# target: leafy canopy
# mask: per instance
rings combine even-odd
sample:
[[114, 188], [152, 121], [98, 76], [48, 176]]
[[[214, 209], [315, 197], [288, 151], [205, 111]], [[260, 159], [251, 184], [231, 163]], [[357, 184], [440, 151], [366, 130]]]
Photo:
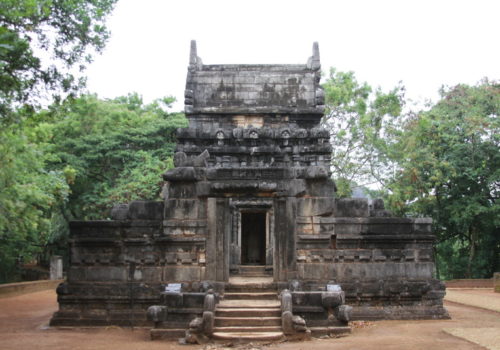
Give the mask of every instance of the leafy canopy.
[[338, 188], [338, 196], [343, 197], [352, 195], [352, 187], [357, 185], [364, 186], [376, 183], [383, 186], [391, 175], [391, 171], [394, 166], [390, 157], [390, 145], [398, 130], [398, 126], [404, 103], [404, 88], [400, 85], [385, 93], [379, 89], [374, 90], [366, 83], [359, 83], [353, 72], [341, 72], [331, 68], [328, 78], [323, 85], [325, 95], [326, 113], [322, 121], [323, 125], [330, 131], [332, 147], [332, 172]]
[[441, 91], [441, 100], [428, 111], [421, 112], [408, 119], [398, 144], [400, 154], [405, 155], [399, 159], [400, 172], [388, 187], [392, 192], [390, 199], [392, 207], [401, 213], [430, 216], [434, 218], [434, 230], [440, 242], [438, 249], [440, 266], [444, 277], [491, 277], [492, 273], [500, 268], [500, 206], [498, 202], [500, 194], [500, 84], [485, 80], [476, 86], [460, 85]]
[[62, 94], [74, 93], [85, 83], [81, 74], [87, 63], [91, 62], [93, 53], [101, 52], [109, 35], [105, 25], [105, 21], [117, 0], [1, 0], [0, 5], [0, 125], [10, 122], [21, 115], [14, 113], [15, 107], [25, 104], [34, 107], [41, 98], [47, 98], [47, 92], [57, 99]]
[[21, 123], [10, 125], [0, 131], [0, 218], [0, 282], [12, 280], [20, 263], [57, 253], [65, 255], [68, 232], [68, 221], [74, 219], [105, 219], [114, 204], [128, 202], [135, 199], [158, 200], [162, 185], [161, 173], [173, 165], [172, 156], [175, 145], [175, 132], [177, 128], [188, 126], [183, 114], [168, 112], [173, 98], [163, 98], [146, 105], [137, 93], [112, 100], [100, 100], [94, 95], [83, 96], [57, 104], [28, 118], [20, 117]]
[[161, 173], [172, 166], [172, 157], [175, 146], [175, 133], [177, 128], [187, 126], [187, 122], [182, 113], [169, 113], [168, 109], [174, 100], [170, 98], [161, 99], [146, 105], [136, 93], [112, 100], [100, 100], [94, 95], [83, 96], [69, 103], [64, 104], [52, 114], [55, 120], [50, 126], [52, 136], [52, 152], [55, 159], [49, 164], [52, 169], [72, 169], [75, 175], [68, 207], [73, 217], [80, 219], [103, 219], [114, 204], [140, 199], [157, 199], [161, 189]]
[[29, 125], [25, 121], [22, 126], [12, 125], [4, 127], [0, 132], [0, 278], [0, 282], [8, 281], [15, 274], [17, 262], [29, 261], [37, 255], [45, 244], [51, 240], [51, 221], [53, 210], [67, 201], [69, 193], [68, 179], [63, 169], [48, 170], [45, 163], [52, 157], [47, 151], [47, 146], [50, 136], [44, 126]]

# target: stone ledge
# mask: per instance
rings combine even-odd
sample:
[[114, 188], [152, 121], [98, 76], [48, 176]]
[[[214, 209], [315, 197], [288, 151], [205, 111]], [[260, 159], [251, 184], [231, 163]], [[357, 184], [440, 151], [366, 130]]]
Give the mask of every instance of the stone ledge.
[[55, 290], [58, 285], [65, 280], [41, 280], [39, 281], [32, 281], [15, 283], [1, 284], [0, 287], [0, 298], [5, 297], [9, 297], [22, 294], [30, 293], [44, 290], [53, 289]]

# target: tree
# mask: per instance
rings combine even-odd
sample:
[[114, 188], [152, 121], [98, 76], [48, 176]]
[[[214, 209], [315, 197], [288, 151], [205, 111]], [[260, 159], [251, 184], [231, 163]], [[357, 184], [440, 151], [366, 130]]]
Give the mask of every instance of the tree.
[[331, 67], [328, 79], [323, 85], [325, 92], [326, 113], [322, 121], [323, 124], [330, 132], [333, 149], [331, 162], [334, 179], [338, 188], [338, 196], [342, 197], [351, 195], [353, 183], [362, 186], [373, 184], [384, 185], [391, 176], [395, 165], [391, 160], [391, 145], [398, 134], [402, 109], [404, 105], [404, 88], [400, 85], [385, 93], [378, 89], [374, 90], [366, 83], [359, 84], [353, 72], [340, 72]]
[[105, 26], [105, 21], [117, 0], [1, 0], [0, 5], [0, 125], [12, 122], [15, 117], [21, 117], [14, 109], [24, 104], [32, 108], [37, 106], [39, 99], [48, 93], [57, 99], [62, 94], [74, 93], [83, 85], [84, 80], [81, 74], [92, 58], [92, 53], [102, 51], [109, 34]]
[[29, 125], [24, 121], [22, 129], [17, 125], [5, 126], [0, 133], [0, 279], [0, 283], [9, 281], [15, 278], [19, 263], [29, 261], [37, 257], [51, 238], [52, 212], [54, 208], [67, 200], [69, 192], [68, 181], [63, 169], [50, 171], [45, 168], [46, 162], [50, 156], [46, 151], [45, 146], [48, 136], [45, 127]]
[[172, 157], [175, 146], [175, 130], [188, 124], [182, 113], [172, 113], [168, 111], [174, 99], [170, 98], [159, 99], [149, 104], [144, 104], [141, 97], [135, 93], [112, 100], [100, 100], [94, 95], [86, 95], [57, 104], [28, 118], [19, 118], [20, 123], [9, 125], [0, 132], [0, 208], [0, 283], [14, 279], [20, 263], [52, 254], [66, 254], [68, 231], [68, 221], [75, 219], [106, 219], [113, 205], [138, 199], [149, 200], [159, 199], [162, 182], [161, 173], [173, 165]]
[[58, 103], [61, 97], [74, 95], [84, 83], [82, 74], [86, 64], [90, 62], [93, 54], [101, 51], [108, 37], [105, 20], [117, 0], [1, 0], [0, 5], [0, 283], [15, 278], [17, 264], [40, 255], [49, 243], [57, 240], [58, 234], [64, 235], [66, 221], [61, 218], [59, 208], [64, 206], [68, 196], [73, 174], [71, 168], [47, 169], [47, 164], [54, 160], [50, 144], [51, 131], [46, 123], [38, 123], [36, 113], [41, 103], [48, 104], [53, 99]]
[[141, 97], [135, 93], [112, 100], [100, 100], [94, 95], [83, 96], [54, 109], [46, 118], [53, 120], [49, 125], [52, 136], [51, 142], [53, 158], [48, 167], [53, 170], [70, 169], [74, 172], [74, 182], [71, 187], [68, 205], [68, 217], [79, 219], [105, 219], [113, 205], [139, 199], [149, 200], [158, 199], [162, 184], [161, 173], [173, 165], [172, 157], [175, 146], [175, 133], [177, 128], [187, 126], [187, 121], [182, 113], [171, 113], [167, 111], [174, 98], [159, 99], [150, 104], [144, 104]]
[[441, 91], [441, 100], [429, 110], [414, 115], [406, 122], [404, 134], [400, 137], [398, 146], [403, 157], [399, 159], [400, 172], [388, 188], [393, 191], [390, 199], [392, 207], [402, 212], [430, 216], [434, 219], [434, 230], [438, 236], [438, 261], [441, 272], [445, 278], [472, 277], [491, 277], [493, 272], [500, 270], [500, 207], [498, 200], [500, 193], [500, 84], [485, 80], [476, 86], [460, 85]]

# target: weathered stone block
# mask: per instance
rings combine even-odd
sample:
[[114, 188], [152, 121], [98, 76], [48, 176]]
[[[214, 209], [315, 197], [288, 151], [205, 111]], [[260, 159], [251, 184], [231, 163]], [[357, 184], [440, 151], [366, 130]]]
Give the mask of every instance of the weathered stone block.
[[163, 202], [149, 201], [134, 201], [129, 204], [128, 219], [133, 220], [161, 220], [163, 217], [163, 210], [164, 204]]
[[329, 178], [329, 173], [328, 169], [324, 166], [310, 166], [305, 169], [304, 176], [305, 179], [325, 179]]
[[136, 281], [148, 283], [153, 282], [157, 282], [162, 280], [162, 275], [163, 269], [162, 267], [152, 266], [142, 266], [137, 268], [136, 268], [133, 275], [134, 280]]
[[321, 197], [328, 196], [335, 197], [335, 193], [336, 189], [334, 182], [329, 179], [324, 180], [309, 180], [306, 182], [307, 190], [307, 195], [314, 197]]
[[90, 281], [101, 281], [105, 282], [112, 281], [127, 281], [127, 271], [126, 267], [114, 266], [106, 266], [98, 267], [94, 266], [92, 267], [88, 267], [85, 272], [86, 276], [85, 280]]
[[196, 266], [165, 266], [164, 269], [164, 274], [163, 281], [201, 281], [201, 271], [200, 267]]
[[336, 217], [370, 217], [369, 209], [368, 200], [363, 198], [343, 198], [341, 199], [337, 199], [336, 203], [337, 209]]
[[415, 218], [414, 221], [414, 232], [417, 233], [431, 234], [432, 232], [432, 218]]
[[167, 307], [167, 310], [171, 308], [181, 308], [184, 304], [184, 294], [182, 293], [165, 292], [161, 292], [160, 295], [160, 299], [161, 303]]
[[165, 219], [187, 219], [191, 220], [195, 219], [202, 218], [203, 210], [202, 206], [199, 200], [195, 199], [168, 199], [165, 204]]
[[129, 206], [128, 204], [115, 204], [111, 210], [110, 215], [112, 220], [125, 220], [128, 218], [128, 214]]
[[305, 194], [307, 189], [306, 186], [306, 181], [304, 180], [298, 179], [294, 179], [287, 183], [287, 191], [289, 196], [301, 196]]
[[196, 181], [200, 179], [199, 174], [195, 171], [194, 167], [180, 167], [182, 168], [177, 168], [171, 169], [164, 174], [163, 177], [164, 180], [172, 182], [179, 182]]
[[323, 307], [328, 308], [332, 308], [337, 307], [345, 303], [345, 296], [344, 292], [340, 291], [342, 292], [322, 292], [321, 295], [321, 300]]
[[335, 206], [334, 198], [330, 197], [319, 197], [315, 198], [297, 198], [297, 216], [325, 216], [333, 214]]
[[169, 190], [168, 198], [196, 198], [197, 196], [197, 183], [195, 182], [190, 182], [186, 183], [178, 182], [173, 186], [169, 186], [168, 190]]
[[84, 267], [70, 266], [67, 272], [67, 276], [68, 282], [72, 282], [85, 281], [86, 279], [86, 268]]

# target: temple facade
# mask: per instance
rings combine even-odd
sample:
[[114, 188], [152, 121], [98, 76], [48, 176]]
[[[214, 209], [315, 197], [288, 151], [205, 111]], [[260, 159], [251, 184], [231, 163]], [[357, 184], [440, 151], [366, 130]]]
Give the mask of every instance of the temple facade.
[[[57, 290], [60, 309], [53, 317], [51, 325], [155, 325], [157, 329], [194, 329], [193, 320], [209, 335], [217, 331], [217, 305], [238, 288], [237, 279], [266, 278], [264, 289], [281, 296], [280, 327], [298, 330], [345, 325], [349, 319], [428, 319], [449, 317], [441, 302], [445, 293], [444, 284], [434, 278], [433, 244], [435, 238], [431, 230], [431, 220], [424, 218], [396, 218], [385, 210], [382, 200], [337, 199], [330, 171], [330, 133], [319, 124], [324, 112], [324, 95], [320, 84], [320, 61], [318, 45], [314, 44], [313, 53], [306, 64], [290, 65], [204, 65], [197, 54], [196, 43], [192, 41], [185, 93], [185, 111], [190, 126], [177, 132], [178, 143], [174, 159], [175, 168], [165, 172], [164, 202], [134, 202], [113, 208], [112, 220], [71, 222], [71, 261], [66, 280]], [[288, 311], [294, 317], [293, 322], [283, 316]], [[247, 289], [257, 288], [255, 283], [247, 285]], [[210, 309], [215, 316], [203, 316]]]

